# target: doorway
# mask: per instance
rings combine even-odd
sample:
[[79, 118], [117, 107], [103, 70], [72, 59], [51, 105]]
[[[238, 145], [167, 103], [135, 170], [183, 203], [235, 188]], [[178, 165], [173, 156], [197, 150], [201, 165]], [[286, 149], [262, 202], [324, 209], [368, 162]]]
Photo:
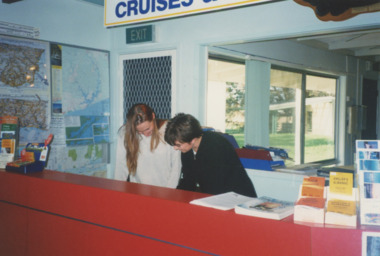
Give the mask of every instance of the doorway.
[[366, 110], [365, 125], [362, 131], [361, 138], [363, 140], [375, 140], [378, 138], [377, 135], [377, 101], [378, 95], [377, 80], [365, 79], [364, 78], [363, 82], [362, 105], [366, 106]]

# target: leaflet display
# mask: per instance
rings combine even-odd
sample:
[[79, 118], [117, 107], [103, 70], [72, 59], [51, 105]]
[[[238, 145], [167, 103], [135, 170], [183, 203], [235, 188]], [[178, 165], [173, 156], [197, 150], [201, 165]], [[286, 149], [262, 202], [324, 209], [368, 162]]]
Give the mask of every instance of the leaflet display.
[[360, 194], [360, 218], [361, 224], [372, 225], [380, 225], [380, 140], [356, 140], [356, 161]]

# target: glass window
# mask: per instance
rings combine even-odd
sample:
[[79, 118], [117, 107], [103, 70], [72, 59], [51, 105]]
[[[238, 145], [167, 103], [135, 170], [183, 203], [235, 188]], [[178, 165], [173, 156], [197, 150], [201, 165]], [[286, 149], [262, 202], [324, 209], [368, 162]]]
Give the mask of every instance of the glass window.
[[291, 159], [287, 161], [287, 165], [309, 163], [330, 160], [335, 158], [335, 116], [336, 94], [336, 78], [331, 78], [318, 75], [312, 75], [305, 72], [297, 71], [289, 71], [272, 68], [271, 73], [270, 98], [270, 117], [269, 121], [270, 133], [270, 146], [286, 149]]
[[[269, 121], [269, 146], [286, 149], [291, 159], [286, 161], [287, 166], [330, 160], [336, 157], [335, 148], [335, 114], [337, 78], [303, 71], [286, 69], [282, 67], [272, 67], [270, 78]], [[245, 109], [245, 64], [210, 58], [208, 64], [207, 114], [206, 125], [235, 136], [240, 147], [245, 145], [244, 137]]]
[[271, 71], [270, 87], [269, 126], [269, 136], [270, 146], [273, 147], [286, 149], [290, 158], [295, 160], [296, 156], [299, 151], [296, 152], [296, 140], [298, 139], [296, 135], [297, 129], [297, 123], [299, 116], [295, 113], [299, 112], [300, 104], [296, 104], [299, 100], [302, 83], [302, 75], [298, 73], [273, 69]]
[[335, 158], [335, 125], [336, 79], [310, 75], [306, 75], [305, 116], [305, 147], [304, 162], [307, 163], [331, 159]]
[[208, 78], [207, 101], [207, 112], [206, 125], [212, 127], [218, 131], [225, 132], [234, 136], [240, 147], [244, 146], [244, 123], [245, 107], [244, 103], [245, 99], [245, 64], [239, 63], [210, 59], [208, 61]]

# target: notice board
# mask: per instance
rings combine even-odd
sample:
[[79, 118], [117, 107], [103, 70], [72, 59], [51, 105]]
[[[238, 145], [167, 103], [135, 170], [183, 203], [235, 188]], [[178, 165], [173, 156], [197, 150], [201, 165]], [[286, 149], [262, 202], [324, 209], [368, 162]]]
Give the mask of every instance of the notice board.
[[43, 142], [50, 133], [54, 134], [47, 165], [48, 169], [88, 175], [106, 176], [108, 159], [109, 137], [110, 104], [109, 97], [109, 52], [101, 50], [59, 44], [30, 39], [5, 36], [0, 36], [0, 99], [0, 115], [6, 115], [17, 116], [20, 120], [20, 132], [19, 147], [20, 151], [28, 142]]

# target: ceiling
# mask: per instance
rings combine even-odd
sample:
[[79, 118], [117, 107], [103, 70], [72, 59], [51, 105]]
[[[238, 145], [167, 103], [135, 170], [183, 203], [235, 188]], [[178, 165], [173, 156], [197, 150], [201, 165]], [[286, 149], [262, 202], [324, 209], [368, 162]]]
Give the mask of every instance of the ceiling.
[[368, 60], [375, 62], [380, 62], [380, 29], [376, 30], [367, 30], [355, 32], [343, 33], [339, 33], [298, 38], [293, 40], [299, 43], [305, 44], [313, 47], [320, 48], [344, 54], [349, 55]]
[[262, 57], [276, 60], [276, 56], [269, 50], [270, 46], [278, 47], [282, 42], [285, 46], [292, 46], [286, 49], [297, 49], [297, 46], [307, 45], [306, 46], [346, 56], [352, 56], [358, 59], [364, 60], [369, 72], [380, 72], [380, 28], [375, 29], [370, 29], [336, 33], [320, 34], [279, 39], [274, 39], [259, 41], [247, 41], [239, 43], [217, 45], [216, 47], [225, 50], [235, 52], [248, 56], [252, 55], [258, 58]]

